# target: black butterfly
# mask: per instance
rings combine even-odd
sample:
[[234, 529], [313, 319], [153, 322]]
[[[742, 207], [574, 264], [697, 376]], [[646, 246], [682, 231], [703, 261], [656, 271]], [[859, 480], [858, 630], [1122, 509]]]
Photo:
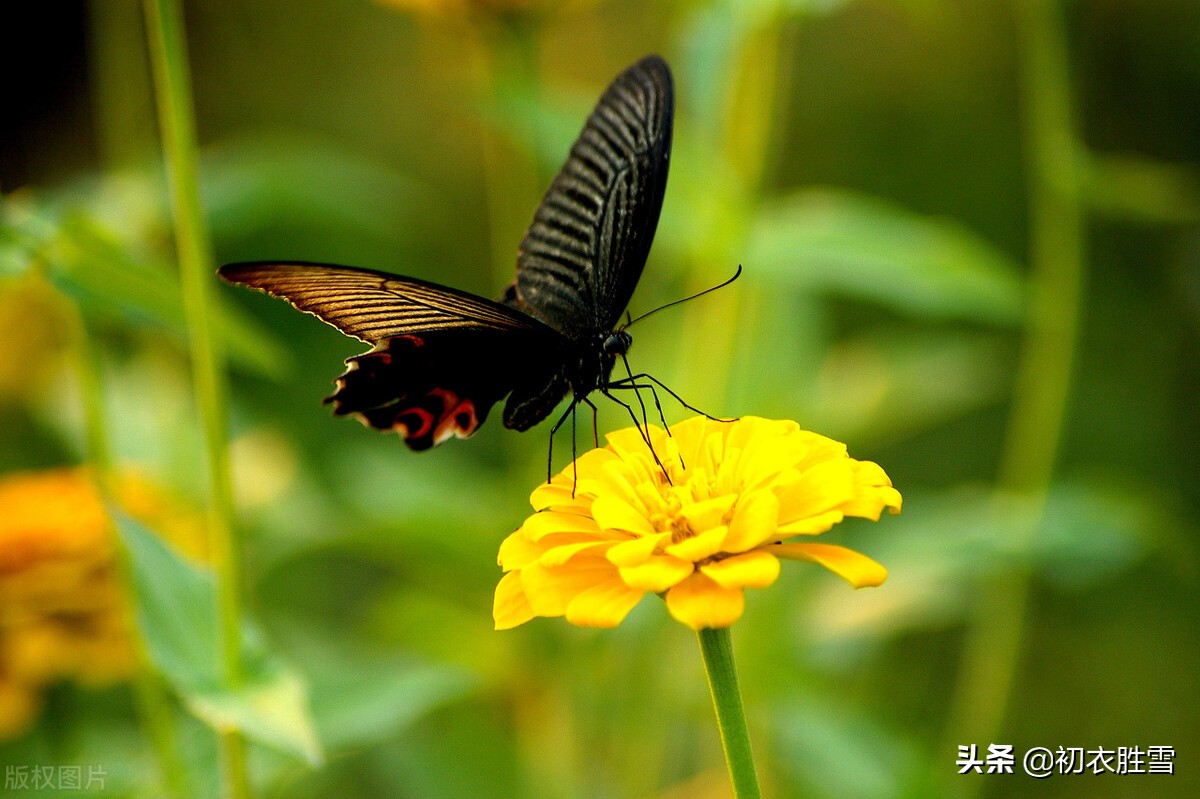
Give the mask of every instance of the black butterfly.
[[651, 247], [664, 197], [672, 139], [673, 91], [670, 69], [660, 57], [650, 55], [623, 71], [604, 92], [541, 203], [519, 249], [516, 276], [498, 302], [417, 279], [362, 268], [290, 262], [230, 264], [219, 269], [224, 279], [278, 296], [345, 333], [375, 346], [369, 352], [350, 358], [330, 398], [336, 414], [356, 414], [372, 428], [397, 431], [414, 451], [426, 449], [450, 438], [471, 436], [497, 401], [508, 395], [502, 420], [507, 428], [523, 431], [545, 419], [566, 395], [572, 403], [554, 427], [555, 431], [581, 401], [595, 408], [587, 397], [594, 390], [651, 388], [640, 375], [609, 381], [616, 359], [629, 349], [632, 339], [627, 330], [615, 328], [636, 286]]

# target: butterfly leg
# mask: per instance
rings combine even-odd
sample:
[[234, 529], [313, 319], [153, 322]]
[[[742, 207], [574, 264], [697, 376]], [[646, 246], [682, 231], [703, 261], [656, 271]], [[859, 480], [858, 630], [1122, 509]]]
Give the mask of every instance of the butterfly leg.
[[[671, 429], [665, 418], [660, 400], [653, 384], [632, 382], [626, 379], [622, 379], [616, 383], [609, 384], [608, 388], [619, 390], [632, 390], [640, 398], [640, 389], [647, 389], [651, 394], [662, 426], [668, 436], [673, 437]], [[680, 455], [681, 465], [686, 469], [686, 464]], [[646, 417], [643, 415], [644, 423]]]
[[647, 428], [639, 424], [637, 416], [631, 405], [612, 394], [609, 390], [610, 386], [601, 387], [600, 391], [608, 398], [625, 409], [636, 427], [651, 453], [653, 458], [669, 484], [673, 484], [668, 473], [653, 446]]
[[685, 402], [681, 397], [662, 382], [653, 376], [646, 373], [640, 373], [627, 378], [623, 378], [617, 382], [617, 387], [625, 387], [625, 384], [631, 384], [635, 381], [644, 379], [650, 381], [665, 391], [679, 403], [683, 407], [714, 421], [729, 423], [737, 420], [736, 418], [728, 419], [713, 416]]
[[[637, 398], [638, 404], [642, 413], [642, 421], [644, 426], [648, 427], [648, 419], [645, 405], [638, 390], [638, 386], [632, 385], [633, 377], [626, 354], [621, 351], [620, 356], [627, 373], [630, 384]], [[653, 398], [658, 409], [660, 418], [669, 436], [670, 431], [663, 417], [660, 404], [656, 393]], [[623, 379], [617, 382], [623, 382]]]
[[569, 416], [572, 423], [572, 457], [573, 475], [572, 496], [574, 496], [577, 483], [577, 462], [578, 458], [577, 449], [576, 407], [582, 401], [593, 409], [593, 422], [594, 438], [597, 411], [597, 407], [585, 395], [583, 397], [574, 397], [566, 411], [560, 416], [551, 429], [548, 451], [547, 470], [547, 483], [551, 482], [553, 471], [553, 441], [555, 435]]
[[560, 416], [551, 429], [549, 439], [547, 466], [547, 484], [551, 481], [552, 477], [553, 451], [554, 436], [565, 422], [569, 415], [574, 419], [574, 411], [576, 402], [572, 401], [570, 407]]

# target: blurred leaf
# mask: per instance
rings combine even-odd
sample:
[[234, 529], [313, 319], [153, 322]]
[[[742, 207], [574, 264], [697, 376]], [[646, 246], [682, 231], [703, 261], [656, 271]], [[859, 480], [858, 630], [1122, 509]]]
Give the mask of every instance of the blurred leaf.
[[418, 182], [378, 161], [334, 145], [286, 134], [263, 134], [226, 140], [202, 152], [202, 196], [208, 220], [215, 234], [224, 237], [253, 234], [272, 222], [284, 221], [297, 225], [306, 225], [392, 240], [398, 227], [416, 236], [424, 229], [413, 212], [428, 203]]
[[918, 754], [913, 744], [886, 728], [872, 716], [856, 710], [846, 702], [810, 698], [790, 700], [775, 708], [769, 719], [775, 751], [773, 761], [791, 779], [796, 795], [815, 797], [858, 797], [868, 799], [884, 799], [901, 796], [906, 780], [917, 770]]
[[[182, 339], [186, 330], [179, 277], [146, 251], [146, 246], [122, 243], [83, 208], [75, 207], [59, 215], [44, 206], [6, 213], [7, 238], [14, 242], [12, 248], [4, 247], [3, 261], [17, 263], [21, 271], [36, 267], [44, 269], [48, 278], [64, 293], [76, 300], [84, 314], [99, 314], [117, 318], [128, 325], [164, 328]], [[232, 360], [270, 376], [280, 376], [288, 362], [287, 352], [277, 344], [272, 335], [245, 313], [217, 299], [215, 304], [218, 321], [216, 330]]]
[[1115, 575], [1130, 567], [1147, 554], [1165, 544], [1157, 536], [1157, 530], [1182, 526], [1167, 519], [1159, 498], [1128, 481], [1090, 479], [1061, 481], [1054, 486], [1047, 503], [1043, 528], [1034, 546], [1034, 555], [1043, 576], [1065, 590], [1078, 590]]
[[923, 629], [957, 623], [963, 616], [979, 579], [1028, 567], [1041, 578], [1066, 590], [1079, 591], [1128, 569], [1154, 547], [1155, 531], [1174, 525], [1165, 520], [1158, 497], [1123, 483], [1064, 479], [1054, 485], [1046, 503], [1042, 528], [1024, 553], [1013, 538], [1008, 524], [1015, 499], [1001, 499], [983, 488], [961, 488], [934, 495], [906, 495], [904, 514], [887, 522], [886, 529], [862, 528], [855, 532], [855, 546], [887, 566], [890, 577], [880, 589], [856, 594], [853, 603], [843, 602], [843, 585], [822, 586], [810, 607], [811, 616], [803, 626], [818, 641], [838, 646], [846, 639], [893, 636], [906, 629]]
[[198, 688], [181, 694], [194, 714], [219, 731], [238, 730], [251, 740], [297, 755], [313, 766], [321, 765], [324, 758], [309, 707], [307, 686], [299, 675], [278, 663], [270, 664], [264, 663], [243, 675], [246, 684], [235, 690]]
[[353, 669], [346, 669], [344, 664], [326, 680], [316, 679], [313, 689], [313, 714], [321, 731], [321, 739], [330, 750], [366, 746], [391, 737], [437, 707], [463, 697], [474, 686], [474, 681], [458, 669], [401, 662], [364, 662], [363, 657], [355, 657]]
[[1099, 213], [1140, 222], [1186, 224], [1193, 224], [1200, 220], [1200, 171], [1195, 165], [1169, 164], [1136, 155], [1094, 154], [1084, 160], [1084, 198], [1091, 208]]
[[880, 330], [840, 343], [831, 349], [814, 380], [815, 398], [813, 428], [835, 432], [839, 438], [849, 440], [900, 438], [927, 430], [1000, 400], [1009, 388], [1011, 356], [1008, 349], [994, 336], [948, 332], [898, 333], [892, 330]]
[[217, 683], [219, 671], [213, 580], [209, 573], [188, 563], [171, 549], [163, 540], [129, 517], [114, 510], [113, 516], [127, 552], [136, 595], [138, 620], [151, 658], [161, 672], [177, 686], [195, 687]]
[[956, 221], [919, 216], [885, 201], [835, 189], [801, 190], [762, 208], [754, 223], [745, 262], [752, 274], [882, 304], [902, 313], [935, 318], [960, 318], [1000, 324], [1016, 324], [1022, 313], [1022, 280], [1016, 263]]
[[210, 573], [187, 562], [150, 531], [122, 513], [112, 512], [128, 557], [139, 625], [149, 657], [193, 711], [217, 730], [239, 729], [254, 740], [296, 754], [314, 765], [323, 759], [307, 705], [306, 690], [301, 678], [271, 655], [253, 630], [243, 625], [242, 655], [243, 684], [235, 689], [225, 685], [218, 657], [221, 645], [216, 620], [215, 584]]

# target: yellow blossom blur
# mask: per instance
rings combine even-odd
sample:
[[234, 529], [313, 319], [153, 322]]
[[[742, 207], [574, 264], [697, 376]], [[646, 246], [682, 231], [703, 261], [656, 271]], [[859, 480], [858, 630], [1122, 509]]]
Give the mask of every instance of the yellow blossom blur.
[[[90, 687], [111, 684], [129, 676], [134, 665], [128, 610], [114, 560], [114, 535], [101, 497], [87, 469], [67, 468], [0, 476], [0, 643], [0, 741], [17, 735], [35, 719], [46, 687], [65, 678]], [[159, 531], [182, 551], [193, 557], [203, 556], [203, 530], [199, 518], [179, 509], [179, 504], [148, 482], [130, 475], [118, 479], [114, 494], [125, 511]]]
[[70, 311], [65, 309], [62, 297], [41, 275], [31, 271], [20, 276], [0, 279], [0, 403], [11, 399], [26, 400], [35, 395], [49, 380], [62, 360], [67, 344], [65, 315]]
[[780, 572], [779, 558], [815, 561], [858, 587], [880, 585], [887, 571], [871, 558], [841, 546], [793, 541], [825, 532], [849, 515], [878, 520], [885, 506], [898, 514], [902, 498], [878, 464], [849, 458], [844, 444], [799, 428], [796, 422], [747, 417], [728, 423], [697, 417], [671, 427], [671, 435], [650, 426], [647, 435], [664, 468], [660, 468], [637, 427], [609, 434], [607, 447], [590, 451], [532, 493], [531, 502], [536, 512], [500, 546], [499, 562], [506, 573], [495, 591], [494, 616], [497, 629], [509, 629], [537, 616], [562, 616], [578, 626], [615, 627], [647, 592], [663, 594], [670, 614], [693, 629], [730, 626], [744, 613], [744, 589], [771, 586]]

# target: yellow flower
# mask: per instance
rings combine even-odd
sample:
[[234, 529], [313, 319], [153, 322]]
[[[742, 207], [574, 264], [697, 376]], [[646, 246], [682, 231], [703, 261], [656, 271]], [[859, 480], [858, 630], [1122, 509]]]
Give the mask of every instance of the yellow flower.
[[[0, 625], [0, 742], [21, 732], [36, 717], [45, 689], [58, 680], [71, 679], [83, 685], [105, 685], [125, 678], [132, 673], [131, 619], [114, 560], [116, 545], [102, 499], [85, 469], [57, 469], [0, 476]], [[203, 549], [203, 529], [200, 518], [179, 509], [179, 504], [147, 482], [125, 475], [114, 489], [123, 510], [158, 530], [188, 554], [199, 555]]]
[[561, 616], [580, 626], [611, 627], [619, 623], [647, 591], [665, 595], [668, 610], [676, 619], [694, 629], [731, 626], [744, 612], [744, 589], [770, 586], [780, 573], [779, 557], [819, 563], [858, 587], [877, 586], [886, 579], [886, 570], [872, 559], [841, 546], [794, 541], [825, 532], [849, 515], [878, 520], [885, 506], [898, 514], [902, 498], [878, 464], [849, 458], [844, 444], [799, 428], [795, 422], [749, 417], [727, 423], [696, 417], [671, 427], [671, 437], [652, 425], [647, 432], [670, 480], [662, 473], [636, 427], [608, 435], [608, 446], [586, 453], [530, 496], [535, 513], [500, 545], [499, 562], [506, 573], [496, 589], [493, 614], [497, 630], [512, 628], [538, 616]]

